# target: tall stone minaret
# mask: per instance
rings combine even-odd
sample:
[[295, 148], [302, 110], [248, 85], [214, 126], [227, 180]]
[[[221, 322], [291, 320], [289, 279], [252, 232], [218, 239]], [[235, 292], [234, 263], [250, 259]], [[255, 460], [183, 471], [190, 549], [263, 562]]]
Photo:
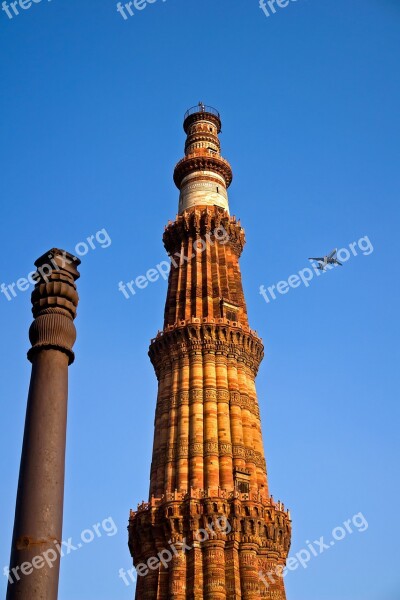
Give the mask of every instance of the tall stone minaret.
[[231, 166], [220, 154], [221, 121], [218, 111], [200, 104], [185, 114], [184, 129], [186, 133], [185, 156], [175, 167], [174, 180], [180, 191], [179, 213], [175, 221], [167, 225], [163, 240], [171, 261], [163, 330], [151, 343], [149, 354], [158, 379], [158, 389], [149, 500], [132, 513], [129, 522], [129, 545], [138, 574], [136, 600], [258, 600], [262, 598], [285, 600], [282, 572], [290, 546], [291, 528], [290, 514], [269, 495], [255, 379], [263, 354], [263, 346], [259, 337], [249, 326], [238, 261], [245, 243], [244, 232], [239, 222], [229, 214], [227, 190], [232, 180]]

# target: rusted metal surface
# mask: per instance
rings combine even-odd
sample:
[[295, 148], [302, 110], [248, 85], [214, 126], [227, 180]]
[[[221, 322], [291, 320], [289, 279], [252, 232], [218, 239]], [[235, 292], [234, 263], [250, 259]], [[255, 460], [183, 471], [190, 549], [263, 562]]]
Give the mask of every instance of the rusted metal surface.
[[53, 249], [35, 263], [38, 268], [37, 284], [32, 294], [34, 320], [30, 329], [31, 350], [27, 353], [32, 364], [17, 496], [7, 595], [7, 600], [57, 600], [62, 531], [68, 387], [68, 366], [73, 360], [72, 346], [75, 340], [75, 327], [73, 322], [78, 301], [75, 280], [80, 276], [76, 268], [80, 262], [61, 250]]

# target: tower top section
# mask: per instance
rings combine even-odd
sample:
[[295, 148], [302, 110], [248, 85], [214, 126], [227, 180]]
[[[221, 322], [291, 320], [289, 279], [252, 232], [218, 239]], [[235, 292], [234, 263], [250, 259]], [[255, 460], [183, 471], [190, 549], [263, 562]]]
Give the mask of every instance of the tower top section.
[[221, 121], [220, 114], [217, 109], [210, 106], [204, 105], [201, 101], [197, 105], [187, 110], [184, 116], [184, 123], [183, 128], [187, 134], [190, 124], [198, 120], [209, 120], [215, 123], [218, 129], [217, 133], [220, 133], [221, 129]]
[[219, 112], [214, 108], [200, 102], [197, 106], [191, 108], [185, 113], [183, 127], [187, 136], [185, 146], [185, 157], [176, 165], [174, 173], [174, 181], [180, 191], [179, 206], [179, 214], [195, 206], [218, 206], [229, 212], [227, 189], [232, 181], [232, 170], [228, 161], [222, 158], [219, 137], [221, 130], [221, 120]]

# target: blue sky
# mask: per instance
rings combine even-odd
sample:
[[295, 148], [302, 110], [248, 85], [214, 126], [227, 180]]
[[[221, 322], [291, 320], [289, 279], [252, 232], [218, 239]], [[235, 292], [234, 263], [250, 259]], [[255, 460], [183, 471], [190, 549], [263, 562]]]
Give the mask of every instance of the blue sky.
[[[400, 596], [400, 577], [397, 563], [398, 435], [399, 350], [397, 250], [399, 206], [400, 5], [397, 0], [297, 0], [266, 18], [255, 0], [158, 0], [125, 21], [112, 1], [43, 0], [10, 19], [0, 12], [1, 78], [1, 232], [0, 283], [11, 284], [31, 271], [35, 259], [54, 245], [74, 252], [75, 245], [104, 228], [112, 243], [102, 248], [99, 243], [82, 258], [76, 360], [70, 371], [69, 414], [64, 539], [78, 540], [81, 531], [111, 516], [119, 533], [97, 539], [62, 559], [60, 600], [133, 599], [133, 589], [118, 579], [118, 569], [130, 567], [126, 528], [130, 508], [147, 497], [157, 382], [147, 355], [148, 343], [161, 327], [167, 283], [158, 280], [128, 300], [117, 290], [119, 281], [131, 281], [165, 258], [161, 239], [164, 225], [176, 215], [178, 195], [172, 180], [173, 166], [183, 156], [183, 111], [201, 100], [218, 108], [223, 118], [222, 153], [232, 164], [235, 179], [230, 189], [231, 212], [240, 217], [248, 238], [241, 265], [250, 321], [263, 339], [267, 352], [257, 380], [271, 492], [293, 510], [293, 555], [323, 535], [329, 541], [332, 529], [361, 512], [370, 524], [365, 532], [356, 531], [286, 577], [287, 600], [397, 600]], [[0, 294], [2, 345], [0, 443], [1, 447], [0, 568], [8, 563], [30, 365], [24, 356], [29, 346], [30, 292], [20, 292], [10, 301]], [[307, 257], [347, 246], [367, 235], [375, 250], [367, 256], [360, 253], [338, 268], [266, 304], [258, 287], [273, 285], [308, 266]], [[0, 595], [4, 595], [6, 578], [0, 578]]]

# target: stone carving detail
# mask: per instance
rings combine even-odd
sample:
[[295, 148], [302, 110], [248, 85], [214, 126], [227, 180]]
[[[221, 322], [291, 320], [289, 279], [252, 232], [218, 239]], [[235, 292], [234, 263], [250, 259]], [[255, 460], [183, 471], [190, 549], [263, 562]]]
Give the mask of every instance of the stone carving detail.
[[246, 457], [246, 450], [244, 446], [243, 445], [239, 445], [233, 444], [232, 446], [233, 456], [236, 458], [241, 458], [245, 459]]
[[219, 442], [218, 447], [219, 445], [219, 456], [228, 455], [232, 456], [232, 444], [224, 442]]
[[[257, 373], [260, 363], [263, 357], [263, 346], [260, 339], [253, 333], [249, 331], [237, 330], [229, 326], [224, 327], [213, 324], [194, 324], [188, 328], [186, 324], [166, 331], [152, 341], [149, 352], [150, 357], [159, 379], [160, 379], [160, 367], [169, 361], [171, 364], [196, 347], [200, 353], [211, 349], [218, 351], [226, 356], [233, 356], [238, 360], [242, 360], [251, 370], [254, 377]], [[227, 341], [222, 334], [223, 329], [228, 335]]]
[[241, 398], [240, 400], [242, 409], [246, 409], [249, 410], [253, 409], [254, 401], [251, 400], [247, 394], [241, 394]]
[[266, 471], [266, 462], [264, 456], [259, 452], [254, 452], [253, 460], [256, 465], [265, 471]]
[[213, 235], [222, 226], [229, 236], [229, 243], [237, 256], [240, 256], [245, 244], [245, 237], [244, 230], [234, 216], [229, 216], [227, 212], [221, 208], [217, 207], [206, 207], [204, 208], [196, 208], [183, 214], [178, 216], [175, 222], [169, 223], [165, 230], [163, 238], [165, 248], [170, 256], [181, 250], [181, 245], [190, 235], [195, 239], [199, 236]]
[[189, 403], [189, 391], [182, 391], [184, 392], [180, 392], [179, 397], [178, 404], [179, 406], [184, 405], [188, 405]]
[[247, 462], [254, 462], [255, 460], [255, 454], [254, 450], [249, 448], [245, 448], [245, 457]]
[[241, 397], [240, 392], [235, 391], [231, 391], [230, 394], [230, 404], [233, 405], [237, 405], [241, 407]]
[[189, 449], [189, 455], [190, 457], [199, 456], [203, 456], [203, 443], [198, 442], [194, 442], [190, 444]]
[[189, 455], [189, 444], [187, 439], [181, 439], [178, 446], [176, 454], [177, 458], [187, 458]]
[[217, 399], [217, 390], [215, 389], [209, 389], [209, 388], [204, 390], [204, 401], [216, 401]]
[[229, 390], [219, 389], [217, 391], [217, 398], [218, 402], [224, 402], [229, 403], [230, 397]]
[[189, 401], [190, 403], [195, 402], [202, 402], [203, 400], [203, 390], [201, 389], [191, 389], [189, 393]]
[[218, 442], [216, 441], [206, 441], [204, 444], [204, 456], [214, 455], [218, 455]]
[[[281, 503], [276, 503], [270, 498], [250, 498], [245, 494], [228, 494], [221, 490], [208, 490], [217, 496], [210, 496], [207, 491], [194, 490], [185, 494], [168, 494], [165, 498], [155, 499], [140, 506], [137, 512], [132, 512], [129, 522], [129, 546], [136, 565], [147, 560], [172, 543], [178, 548], [185, 538], [187, 544], [193, 548], [184, 555], [188, 565], [194, 560], [198, 549], [202, 549], [205, 572], [212, 576], [207, 579], [212, 585], [208, 589], [215, 595], [220, 587], [218, 582], [226, 580], [228, 589], [238, 592], [236, 580], [231, 578], [231, 569], [235, 564], [240, 565], [241, 575], [244, 586], [248, 591], [253, 590], [255, 599], [267, 597], [285, 600], [283, 581], [281, 574], [290, 548], [291, 528], [290, 515], [283, 510]], [[266, 589], [259, 577], [260, 572], [266, 575], [271, 572], [275, 574], [275, 582]], [[172, 584], [175, 580], [175, 568], [167, 570], [166, 575]], [[224, 514], [225, 521], [219, 521], [226, 524], [225, 528], [218, 528], [217, 519], [221, 519]], [[154, 529], [160, 533], [156, 539], [150, 534]], [[209, 534], [198, 536], [196, 532], [202, 529]], [[231, 548], [236, 548], [236, 564]], [[144, 576], [143, 581], [149, 585], [151, 580]], [[273, 595], [265, 596], [267, 589]], [[208, 529], [210, 522], [213, 526]]]
[[175, 460], [176, 456], [176, 445], [174, 444], [172, 444], [168, 446], [166, 452], [166, 458], [167, 462], [169, 462]]

